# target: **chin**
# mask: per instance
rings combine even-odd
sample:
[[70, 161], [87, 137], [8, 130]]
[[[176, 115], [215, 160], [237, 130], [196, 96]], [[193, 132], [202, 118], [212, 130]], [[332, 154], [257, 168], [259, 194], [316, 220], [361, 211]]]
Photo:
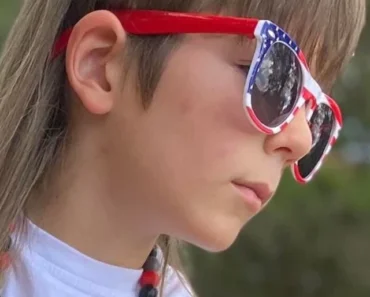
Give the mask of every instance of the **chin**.
[[212, 226], [210, 221], [207, 226], [203, 225], [203, 227], [198, 229], [195, 238], [190, 243], [200, 248], [209, 252], [216, 253], [222, 252], [230, 248], [236, 240], [243, 226], [240, 224], [220, 224], [223, 222], [217, 222], [219, 223]]

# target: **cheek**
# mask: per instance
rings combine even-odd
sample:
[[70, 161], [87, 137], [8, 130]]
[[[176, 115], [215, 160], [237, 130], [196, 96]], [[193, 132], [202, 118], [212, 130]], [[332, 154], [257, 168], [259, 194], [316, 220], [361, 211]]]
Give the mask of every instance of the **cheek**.
[[147, 215], [154, 217], [162, 230], [193, 242], [211, 242], [220, 240], [224, 246], [232, 241], [249, 215], [230, 185], [231, 179], [245, 173], [246, 164], [250, 166], [252, 161], [261, 157], [263, 137], [252, 127], [243, 109], [242, 94], [244, 87], [244, 77], [233, 67], [212, 56], [198, 56], [194, 51], [191, 65], [183, 57], [179, 60], [170, 60], [163, 74], [148, 110], [135, 117], [133, 121], [125, 125], [129, 131], [120, 140], [120, 144], [126, 145], [129, 151], [124, 154], [126, 160], [121, 165], [126, 175], [124, 180], [128, 181], [124, 186], [131, 189], [129, 197], [141, 197], [137, 200], [138, 208], [144, 203], [151, 212]]
[[194, 61], [198, 68], [181, 65], [177, 67], [169, 68], [164, 73], [158, 88], [151, 108], [153, 117], [151, 126], [158, 126], [162, 127], [158, 134], [161, 139], [162, 143], [166, 143], [167, 159], [172, 161], [178, 168], [182, 168], [181, 175], [197, 176], [203, 179], [214, 179], [216, 175], [225, 170], [235, 157], [245, 151], [245, 142], [248, 137], [254, 140], [256, 131], [250, 123], [243, 109], [242, 96], [244, 85], [244, 78], [234, 67], [211, 57], [209, 61]]

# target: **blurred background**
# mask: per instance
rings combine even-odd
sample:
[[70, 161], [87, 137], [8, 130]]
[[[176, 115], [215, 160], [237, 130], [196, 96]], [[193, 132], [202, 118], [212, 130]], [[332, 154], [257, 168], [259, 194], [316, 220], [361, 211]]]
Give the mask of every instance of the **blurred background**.
[[[266, 211], [251, 222], [231, 249], [224, 253], [212, 255], [190, 247], [186, 256], [191, 258], [196, 265], [190, 265], [191, 277], [200, 297], [240, 297], [244, 296], [263, 297], [269, 296], [280, 297], [370, 297], [370, 62], [370, 24], [368, 24], [355, 58], [335, 87], [335, 96], [344, 111], [345, 123], [341, 141], [335, 146], [335, 151], [329, 159], [317, 178], [307, 186], [300, 186], [292, 180], [290, 173], [285, 176], [278, 193]], [[17, 12], [19, 0], [0, 0], [0, 46], [6, 35], [8, 30]]]

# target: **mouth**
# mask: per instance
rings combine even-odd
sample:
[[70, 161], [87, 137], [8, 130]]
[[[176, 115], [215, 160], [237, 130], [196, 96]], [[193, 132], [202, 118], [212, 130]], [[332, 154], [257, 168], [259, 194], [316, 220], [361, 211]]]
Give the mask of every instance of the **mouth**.
[[274, 191], [271, 191], [268, 185], [263, 183], [251, 183], [246, 181], [240, 180], [236, 180], [232, 182], [233, 186], [237, 189], [247, 204], [248, 204], [249, 208], [255, 212], [257, 212], [262, 209], [263, 206], [265, 206], [272, 196]]

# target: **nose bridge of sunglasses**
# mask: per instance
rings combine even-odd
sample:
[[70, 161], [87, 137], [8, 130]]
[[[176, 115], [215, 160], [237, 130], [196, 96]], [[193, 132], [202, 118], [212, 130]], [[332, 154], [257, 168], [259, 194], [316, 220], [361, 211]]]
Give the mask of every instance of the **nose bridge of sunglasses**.
[[322, 92], [321, 88], [317, 81], [314, 78], [308, 69], [302, 67], [302, 97], [303, 95], [306, 100], [316, 99], [317, 100], [321, 94]]
[[312, 115], [313, 110], [315, 110], [320, 103], [324, 101], [322, 96], [324, 95], [320, 86], [319, 85], [308, 70], [304, 69], [303, 70], [303, 79], [302, 83], [301, 98], [306, 102], [304, 103], [307, 107], [307, 116], [309, 119]]

